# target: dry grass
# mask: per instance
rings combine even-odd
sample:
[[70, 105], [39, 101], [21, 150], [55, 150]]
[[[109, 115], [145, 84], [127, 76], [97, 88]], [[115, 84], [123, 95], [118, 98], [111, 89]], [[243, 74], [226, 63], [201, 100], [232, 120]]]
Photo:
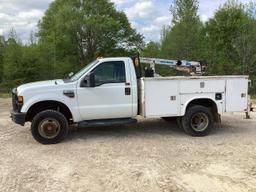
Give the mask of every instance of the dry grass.
[[7, 98], [11, 97], [11, 94], [9, 93], [1, 93], [0, 91], [0, 98]]

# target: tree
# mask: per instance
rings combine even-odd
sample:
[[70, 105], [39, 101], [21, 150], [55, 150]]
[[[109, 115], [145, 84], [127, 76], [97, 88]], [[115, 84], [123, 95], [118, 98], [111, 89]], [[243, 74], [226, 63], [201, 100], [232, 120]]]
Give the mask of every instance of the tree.
[[2, 84], [3, 86], [8, 88], [16, 86], [24, 83], [41, 80], [51, 78], [49, 71], [49, 61], [47, 61], [49, 57], [46, 49], [39, 45], [35, 42], [27, 45], [24, 45], [20, 42], [14, 29], [12, 29], [9, 34], [8, 40], [6, 41], [5, 50], [3, 56], [3, 76], [4, 80]]
[[161, 45], [162, 44], [161, 52], [163, 56], [175, 59], [179, 59], [196, 60], [200, 59], [201, 55], [202, 33], [203, 24], [202, 24], [198, 15], [198, 0], [174, 0], [171, 8], [172, 18], [173, 16], [172, 24], [170, 28], [164, 28]]
[[255, 74], [256, 72], [255, 63], [256, 65], [256, 21], [253, 15], [251, 15], [249, 11], [247, 11], [245, 6], [241, 4], [237, 4], [235, 1], [230, 1], [217, 11], [212, 19], [209, 20], [206, 24], [206, 37], [208, 54], [207, 56], [210, 62], [210, 73], [225, 74]]
[[150, 41], [148, 44], [147, 42], [147, 44], [143, 50], [142, 55], [145, 57], [159, 57], [160, 51], [160, 44], [157, 42]]
[[31, 45], [35, 45], [37, 41], [35, 34], [32, 30], [30, 33], [29, 40], [29, 44]]
[[[144, 57], [153, 57], [157, 58], [161, 56], [161, 47], [160, 43], [156, 42], [150, 41], [145, 47], [143, 50], [142, 55]], [[155, 65], [155, 72], [158, 74], [162, 76], [167, 76], [179, 74], [176, 71], [168, 66], [160, 65]], [[141, 66], [145, 67], [149, 67], [149, 65], [148, 64], [144, 64]]]
[[5, 40], [3, 36], [0, 36], [0, 83], [2, 82], [3, 74], [4, 57], [5, 45]]
[[21, 62], [22, 67], [21, 71], [23, 75], [23, 83], [26, 83], [40, 80], [51, 77], [49, 74], [49, 69], [47, 65], [47, 61], [44, 59], [41, 51], [39, 46], [35, 44], [29, 44], [31, 45], [26, 45], [22, 47], [22, 57], [20, 62]]
[[4, 80], [3, 84], [8, 87], [11, 87], [23, 82], [24, 76], [22, 70], [23, 72], [23, 67], [21, 62], [22, 60], [22, 47], [21, 43], [20, 43], [15, 30], [13, 29], [11, 29], [11, 31], [9, 33], [8, 39], [6, 43], [6, 46], [4, 54], [4, 59], [3, 74]]
[[132, 28], [124, 12], [120, 12], [115, 9], [114, 4], [106, 0], [80, 0], [57, 0], [51, 3], [42, 20], [39, 24], [39, 30], [38, 35], [39, 39], [39, 43], [47, 45], [54, 59], [53, 62], [57, 68], [57, 71], [61, 71], [62, 74], [73, 69], [80, 68], [92, 60], [99, 56], [115, 56], [137, 50], [142, 48], [143, 44], [143, 37]]

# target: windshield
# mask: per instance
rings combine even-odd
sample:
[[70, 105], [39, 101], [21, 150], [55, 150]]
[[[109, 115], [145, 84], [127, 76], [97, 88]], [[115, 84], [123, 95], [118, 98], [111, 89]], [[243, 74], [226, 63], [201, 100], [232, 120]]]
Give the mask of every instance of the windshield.
[[90, 70], [92, 66], [93, 66], [99, 62], [100, 61], [97, 60], [93, 61], [93, 62], [89, 64], [85, 67], [75, 74], [70, 78], [70, 81], [76, 81], [77, 80], [82, 76], [89, 70]]

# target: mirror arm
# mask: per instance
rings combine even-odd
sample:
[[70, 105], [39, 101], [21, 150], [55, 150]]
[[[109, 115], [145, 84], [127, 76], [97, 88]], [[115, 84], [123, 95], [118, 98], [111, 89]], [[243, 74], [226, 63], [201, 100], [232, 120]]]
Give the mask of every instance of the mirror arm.
[[95, 82], [95, 77], [94, 73], [92, 73], [88, 74], [87, 76], [85, 76], [80, 85], [80, 87], [96, 87]]

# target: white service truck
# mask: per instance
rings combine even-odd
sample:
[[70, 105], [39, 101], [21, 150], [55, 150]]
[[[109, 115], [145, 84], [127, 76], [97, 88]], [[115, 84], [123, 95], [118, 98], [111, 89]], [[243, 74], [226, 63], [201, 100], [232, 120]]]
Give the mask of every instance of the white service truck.
[[[129, 123], [135, 123], [138, 115], [147, 118], [162, 118], [166, 120], [176, 118], [179, 125], [187, 133], [193, 136], [204, 136], [210, 133], [214, 122], [219, 122], [221, 113], [228, 112], [250, 112], [249, 104], [248, 85], [249, 81], [248, 76], [196, 76], [154, 77], [143, 77], [141, 74], [141, 66], [140, 61], [149, 62], [153, 62], [150, 64], [168, 64], [173, 65], [173, 63], [162, 60], [142, 58], [137, 57], [133, 60], [126, 57], [119, 57], [117, 58], [100, 58], [88, 65], [80, 71], [67, 79], [46, 81], [25, 84], [13, 89], [12, 94], [12, 98], [13, 108], [11, 112], [11, 117], [14, 122], [23, 126], [27, 122], [31, 122], [31, 131], [34, 139], [43, 144], [53, 144], [61, 141], [67, 136], [70, 125], [76, 125], [80, 127], [111, 125]], [[197, 63], [181, 62], [177, 61], [178, 68], [187, 69], [194, 74], [200, 73], [203, 67]]]

